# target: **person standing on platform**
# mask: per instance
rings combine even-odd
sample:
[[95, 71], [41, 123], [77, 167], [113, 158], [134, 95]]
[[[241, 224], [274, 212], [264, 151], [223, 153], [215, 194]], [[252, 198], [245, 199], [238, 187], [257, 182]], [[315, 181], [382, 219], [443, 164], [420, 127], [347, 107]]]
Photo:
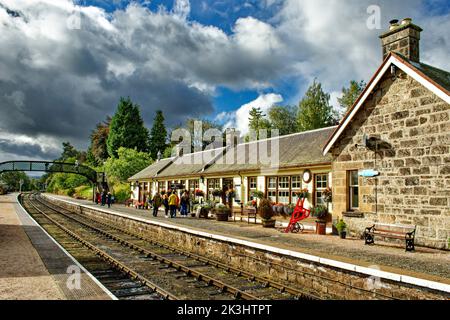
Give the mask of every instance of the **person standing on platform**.
[[159, 208], [160, 207], [162, 203], [162, 199], [159, 193], [156, 193], [153, 198], [152, 200], [153, 202], [153, 216], [156, 217], [157, 217]]
[[175, 218], [176, 217], [177, 203], [177, 196], [175, 192], [173, 192], [168, 199], [170, 211], [170, 214], [171, 218]]
[[98, 205], [100, 201], [100, 196], [99, 192], [96, 192], [95, 197], [95, 203]]
[[109, 192], [108, 191], [106, 200], [108, 207], [109, 208], [110, 208], [112, 203], [112, 194]]
[[166, 192], [163, 196], [163, 203], [165, 211], [165, 217], [168, 218], [169, 208], [169, 204], [168, 195]]
[[105, 206], [106, 202], [106, 195], [105, 191], [102, 191], [101, 198], [101, 206]]
[[183, 217], [187, 217], [188, 213], [188, 209], [189, 201], [190, 200], [187, 192], [184, 192], [183, 196], [182, 196], [180, 201], [181, 207], [181, 216]]

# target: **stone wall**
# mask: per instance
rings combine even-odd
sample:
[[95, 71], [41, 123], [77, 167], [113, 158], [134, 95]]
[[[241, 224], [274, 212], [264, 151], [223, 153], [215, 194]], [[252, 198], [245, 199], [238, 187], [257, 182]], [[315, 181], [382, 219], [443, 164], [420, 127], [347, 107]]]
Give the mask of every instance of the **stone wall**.
[[[398, 71], [395, 80], [389, 72], [381, 81], [379, 85], [365, 103], [344, 132], [332, 150], [333, 158], [334, 214], [342, 216], [348, 209], [347, 170], [374, 169], [382, 174], [376, 178], [359, 178], [360, 213], [362, 217], [345, 217], [351, 233], [361, 235], [365, 228], [374, 222], [417, 225], [416, 244], [439, 248], [449, 248], [450, 236], [450, 105], [446, 103], [402, 71]], [[356, 145], [361, 145], [364, 134], [376, 138], [380, 150], [375, 157], [374, 151]]]
[[289, 256], [226, 241], [221, 241], [207, 237], [147, 223], [115, 215], [108, 214], [94, 209], [82, 208], [77, 205], [72, 205], [65, 202], [51, 200], [69, 209], [74, 209], [81, 213], [110, 223], [114, 223], [133, 232], [168, 245], [216, 260], [259, 276], [267, 277], [275, 281], [283, 283], [291, 287], [300, 288], [307, 293], [327, 299], [348, 299], [357, 300], [380, 299], [408, 299], [423, 300], [450, 299], [450, 294], [443, 292], [401, 282], [384, 279], [375, 283], [379, 285], [372, 285], [376, 279], [365, 274]]

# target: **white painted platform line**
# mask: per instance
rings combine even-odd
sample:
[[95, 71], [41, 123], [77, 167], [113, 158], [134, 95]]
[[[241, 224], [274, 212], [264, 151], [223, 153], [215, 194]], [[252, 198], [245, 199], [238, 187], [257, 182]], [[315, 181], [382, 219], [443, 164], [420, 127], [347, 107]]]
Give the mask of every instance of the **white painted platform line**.
[[54, 197], [50, 195], [44, 195], [51, 199], [68, 203], [77, 206], [133, 220], [170, 229], [192, 234], [211, 239], [238, 244], [249, 247], [293, 257], [312, 262], [320, 263], [324, 265], [355, 272], [371, 277], [377, 277], [381, 279], [391, 280], [408, 284], [440, 291], [450, 293], [450, 285], [442, 283], [404, 275], [395, 273], [387, 272], [375, 269], [342, 262], [335, 260], [327, 259], [316, 256], [270, 246], [256, 243], [250, 241], [238, 239], [227, 236], [223, 236], [178, 226], [145, 219], [122, 213], [93, 206], [84, 205], [71, 201]]
[[41, 230], [42, 230], [45, 235], [60, 248], [60, 250], [64, 252], [74, 263], [76, 265], [93, 280], [93, 282], [97, 284], [112, 300], [118, 300], [118, 298], [113, 294], [100, 282], [86, 269], [66, 250], [49, 234], [48, 234], [46, 230], [42, 228], [28, 212], [24, 209], [22, 205], [19, 201], [17, 195], [17, 203], [20, 208], [31, 220], [34, 224], [36, 226]]

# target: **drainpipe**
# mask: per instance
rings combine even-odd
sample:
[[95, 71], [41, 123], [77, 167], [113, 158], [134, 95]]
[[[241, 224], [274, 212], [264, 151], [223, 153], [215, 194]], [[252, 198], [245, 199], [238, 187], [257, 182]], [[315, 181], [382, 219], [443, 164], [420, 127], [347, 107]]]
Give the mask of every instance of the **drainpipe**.
[[238, 171], [238, 174], [241, 179], [241, 193], [240, 191], [241, 197], [241, 210], [243, 210], [244, 202], [244, 191], [243, 193], [244, 185], [243, 187], [244, 180], [242, 174], [241, 176], [241, 171]]

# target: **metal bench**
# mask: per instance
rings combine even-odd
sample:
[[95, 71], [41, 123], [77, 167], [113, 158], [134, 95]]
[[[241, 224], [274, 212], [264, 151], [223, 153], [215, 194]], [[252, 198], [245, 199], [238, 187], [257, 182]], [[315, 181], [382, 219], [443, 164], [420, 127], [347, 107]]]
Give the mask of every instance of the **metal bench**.
[[375, 243], [375, 236], [394, 239], [405, 240], [406, 247], [406, 251], [414, 251], [415, 249], [414, 241], [415, 239], [416, 226], [408, 225], [391, 224], [387, 224], [375, 223], [372, 227], [367, 227], [364, 233], [365, 243], [366, 245], [370, 245]]

